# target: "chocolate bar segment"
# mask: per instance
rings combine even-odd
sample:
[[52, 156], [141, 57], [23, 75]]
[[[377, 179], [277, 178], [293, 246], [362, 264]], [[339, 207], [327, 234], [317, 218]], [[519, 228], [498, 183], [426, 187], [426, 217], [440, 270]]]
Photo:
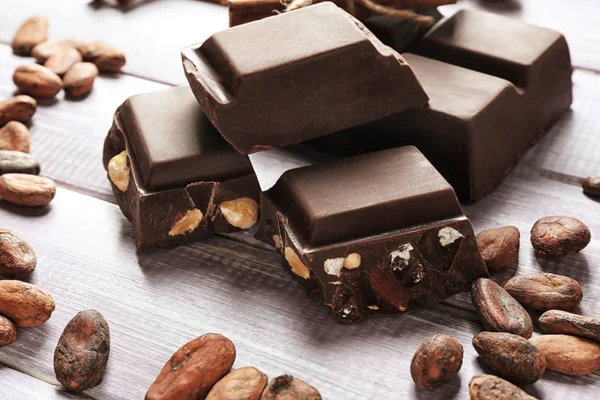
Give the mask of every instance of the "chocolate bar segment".
[[415, 147], [407, 146], [299, 168], [287, 171], [271, 189], [263, 193], [261, 200], [261, 222], [257, 237], [281, 250], [284, 259], [283, 264], [312, 295], [322, 297], [325, 304], [332, 308], [332, 316], [338, 323], [362, 322], [369, 314], [401, 312], [445, 299], [451, 295], [469, 290], [471, 281], [488, 273], [479, 253], [470, 222], [465, 216], [451, 187]]
[[247, 157], [239, 154], [224, 141], [203, 115], [188, 87], [179, 87], [135, 96], [129, 99], [116, 111], [112, 126], [105, 141], [103, 159], [115, 197], [124, 215], [130, 220], [139, 250], [155, 246], [169, 247], [202, 239], [214, 233], [225, 233], [250, 228], [257, 220], [260, 189]]
[[413, 107], [425, 104], [428, 99], [410, 67], [398, 53], [383, 44], [358, 21], [332, 3], [323, 3], [299, 10], [232, 28], [215, 34], [202, 44], [186, 48], [182, 52], [184, 68], [191, 87], [208, 118], [225, 138], [240, 152], [246, 154], [274, 147], [286, 146], [377, 119]]

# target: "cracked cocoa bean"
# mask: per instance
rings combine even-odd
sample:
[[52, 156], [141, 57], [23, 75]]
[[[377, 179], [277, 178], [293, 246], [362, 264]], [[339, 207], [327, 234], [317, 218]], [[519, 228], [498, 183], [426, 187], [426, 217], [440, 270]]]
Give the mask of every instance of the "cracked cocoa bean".
[[463, 347], [456, 339], [448, 335], [441, 334], [432, 336], [423, 342], [414, 355], [411, 364], [411, 375], [414, 382], [420, 387], [426, 389], [430, 389], [455, 378], [458, 374], [462, 365], [463, 357]]
[[561, 216], [552, 216], [539, 219], [534, 225], [531, 231], [531, 242], [537, 254], [544, 256], [564, 256], [577, 253], [586, 247], [589, 243], [591, 239], [590, 229], [584, 223], [577, 219], [571, 217]]
[[504, 287], [506, 291], [525, 307], [540, 311], [555, 309], [570, 311], [578, 308], [583, 296], [582, 289], [578, 282], [570, 278], [564, 276], [548, 273], [536, 273], [534, 274], [526, 274], [513, 277], [506, 283]]
[[15, 276], [32, 273], [37, 265], [37, 258], [35, 252], [25, 240], [15, 233], [7, 229], [0, 229], [0, 273], [6, 275]]
[[479, 250], [487, 266], [488, 270], [498, 272], [511, 268], [517, 264], [520, 244], [520, 232], [515, 226], [506, 226], [498, 228], [486, 230], [477, 234], [476, 238]]
[[289, 375], [283, 375], [273, 379], [269, 384], [261, 396], [261, 400], [322, 400], [320, 393], [312, 386], [300, 379]]
[[507, 381], [498, 377], [491, 375], [480, 375], [472, 378], [469, 385], [469, 392], [471, 400], [539, 400], [536, 398], [529, 395], [523, 390]]
[[578, 315], [559, 310], [550, 310], [541, 315], [539, 319], [540, 328], [547, 333], [568, 334], [588, 338], [600, 343], [600, 318], [596, 317]]

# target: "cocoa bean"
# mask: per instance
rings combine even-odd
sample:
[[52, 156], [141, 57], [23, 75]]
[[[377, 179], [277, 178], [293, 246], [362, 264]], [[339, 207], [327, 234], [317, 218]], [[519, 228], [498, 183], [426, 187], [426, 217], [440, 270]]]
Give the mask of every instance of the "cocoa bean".
[[410, 370], [413, 381], [420, 387], [426, 389], [430, 389], [455, 378], [458, 374], [462, 365], [463, 357], [463, 347], [456, 339], [448, 335], [439, 334], [426, 339], [417, 350], [413, 357]]
[[515, 383], [522, 384], [532, 384], [541, 378], [546, 368], [546, 361], [543, 354], [532, 344], [526, 339], [520, 336], [509, 333], [501, 332], [481, 332], [473, 337], [473, 345], [477, 352], [487, 364], [489, 364], [496, 373], [503, 378]]
[[235, 360], [236, 352], [234, 344], [227, 338], [219, 334], [210, 333], [199, 337], [184, 345], [171, 357], [147, 392], [145, 400], [203, 399], [215, 384], [219, 380], [229, 372]]
[[591, 196], [600, 196], [600, 176], [593, 177], [591, 176], [585, 179], [582, 184], [583, 189], [585, 193]]
[[18, 275], [28, 274], [34, 271], [37, 263], [37, 258], [35, 252], [25, 240], [15, 233], [7, 229], [0, 229], [0, 274], [15, 276]]
[[74, 65], [68, 70], [63, 79], [65, 93], [66, 91], [67, 96], [76, 97], [84, 95], [91, 91], [95, 80], [99, 73], [98, 69], [94, 64], [87, 62], [81, 62]]
[[83, 57], [84, 61], [93, 62], [101, 72], [118, 72], [125, 65], [126, 61], [125, 55], [121, 50], [110, 44], [102, 41], [94, 41], [90, 42], [85, 42], [78, 45], [77, 48]]
[[40, 165], [32, 156], [26, 153], [18, 151], [0, 150], [0, 175], [11, 173], [19, 173], [36, 175], [40, 173]]
[[8, 318], [18, 327], [33, 327], [41, 325], [49, 319], [55, 308], [54, 302], [51, 296], [41, 290], [35, 285], [15, 280], [0, 280], [0, 313]]
[[600, 344], [588, 339], [568, 335], [556, 334], [535, 337], [529, 340], [544, 354], [547, 365], [547, 369], [563, 374], [579, 376], [594, 373], [600, 366]]
[[56, 184], [50, 179], [33, 175], [12, 173], [0, 175], [0, 199], [17, 205], [28, 206], [44, 206], [51, 202], [56, 193]]
[[589, 228], [579, 220], [571, 217], [559, 216], [552, 216], [539, 219], [534, 225], [531, 231], [531, 242], [537, 254], [545, 256], [565, 256], [579, 252], [589, 244], [591, 237]]
[[19, 151], [27, 153], [30, 151], [30, 134], [28, 128], [23, 123], [16, 121], [9, 121], [4, 127], [0, 128], [0, 150], [8, 150]]
[[245, 400], [259, 400], [268, 382], [268, 377], [256, 368], [252, 367], [244, 367], [231, 372], [215, 384], [207, 396], [205, 400], [228, 400], [232, 399]]
[[515, 226], [506, 226], [480, 232], [476, 236], [477, 243], [481, 254], [486, 264], [488, 270], [498, 272], [503, 271], [516, 265], [518, 261], [518, 257], [520, 242], [520, 232]]
[[49, 69], [57, 75], [62, 76], [75, 64], [82, 61], [82, 57], [80, 53], [73, 47], [62, 47], [56, 51], [48, 58], [44, 64], [45, 67]]
[[108, 323], [98, 311], [92, 310], [86, 310], [78, 313], [66, 326], [58, 342], [54, 355], [54, 369], [57, 380], [69, 391], [80, 392], [99, 385], [102, 381], [110, 351], [110, 333]]
[[58, 51], [67, 48], [77, 48], [75, 47], [83, 42], [77, 39], [63, 39], [65, 40], [51, 41], [46, 41], [41, 43], [37, 45], [32, 49], [31, 54], [39, 63], [43, 64], [53, 55]]
[[15, 342], [17, 337], [17, 330], [14, 324], [7, 318], [1, 315], [0, 316], [0, 348], [11, 344]]
[[13, 121], [28, 122], [35, 112], [37, 107], [37, 101], [32, 97], [25, 95], [19, 95], [11, 98], [0, 103], [0, 127], [5, 125], [8, 121]]
[[45, 98], [50, 98], [55, 96], [62, 89], [62, 82], [59, 76], [47, 68], [37, 64], [30, 64], [17, 67], [13, 75], [13, 80], [15, 84], [21, 91], [34, 97]]
[[266, 388], [261, 397], [261, 400], [321, 400], [322, 398], [319, 392], [312, 386], [300, 379], [289, 375], [283, 375], [273, 379]]
[[532, 319], [522, 306], [506, 291], [496, 283], [486, 278], [479, 278], [472, 284], [471, 295], [472, 300], [475, 310], [486, 330], [497, 332], [506, 332], [515, 334], [527, 338], [531, 337], [533, 329]]
[[578, 282], [570, 278], [564, 276], [548, 273], [536, 273], [534, 274], [526, 274], [513, 277], [506, 283], [504, 287], [506, 291], [524, 306], [535, 310], [542, 311], [553, 309], [566, 310], [570, 311], [578, 308], [583, 296], [582, 289]]
[[518, 387], [507, 381], [498, 377], [491, 375], [480, 375], [472, 378], [469, 385], [469, 392], [471, 400], [539, 400], [536, 398], [529, 395], [524, 391]]
[[588, 338], [600, 343], [600, 317], [583, 316], [559, 310], [550, 310], [541, 315], [539, 319], [540, 328], [547, 333], [568, 334]]
[[48, 22], [47, 18], [42, 16], [32, 16], [25, 21], [16, 32], [12, 42], [12, 48], [14, 53], [18, 55], [29, 55], [33, 47], [38, 44], [47, 40]]

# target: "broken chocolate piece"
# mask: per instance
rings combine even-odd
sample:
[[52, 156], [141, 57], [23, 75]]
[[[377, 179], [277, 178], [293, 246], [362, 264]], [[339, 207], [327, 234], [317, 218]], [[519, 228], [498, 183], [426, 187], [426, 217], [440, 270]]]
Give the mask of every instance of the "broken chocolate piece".
[[274, 147], [283, 147], [377, 119], [410, 108], [425, 104], [428, 99], [410, 67], [398, 53], [383, 44], [357, 20], [333, 4], [323, 3], [292, 12], [232, 28], [215, 34], [202, 44], [185, 48], [182, 52], [184, 68], [191, 87], [207, 116], [223, 136], [239, 152], [246, 154]]

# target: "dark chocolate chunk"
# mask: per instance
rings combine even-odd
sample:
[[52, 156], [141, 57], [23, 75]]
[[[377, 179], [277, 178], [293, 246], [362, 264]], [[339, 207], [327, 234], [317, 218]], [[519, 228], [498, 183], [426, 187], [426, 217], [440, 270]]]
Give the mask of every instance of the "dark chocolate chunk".
[[185, 48], [182, 52], [184, 68], [190, 85], [205, 113], [219, 131], [239, 152], [247, 154], [273, 147], [286, 146], [374, 120], [410, 108], [425, 104], [428, 99], [410, 67], [397, 52], [384, 45], [357, 20], [331, 3], [322, 3], [296, 11], [231, 28], [215, 34], [202, 44]]
[[18, 151], [4, 150], [0, 150], [0, 175], [8, 173], [18, 173], [38, 175], [40, 172], [40, 165], [30, 154]]

